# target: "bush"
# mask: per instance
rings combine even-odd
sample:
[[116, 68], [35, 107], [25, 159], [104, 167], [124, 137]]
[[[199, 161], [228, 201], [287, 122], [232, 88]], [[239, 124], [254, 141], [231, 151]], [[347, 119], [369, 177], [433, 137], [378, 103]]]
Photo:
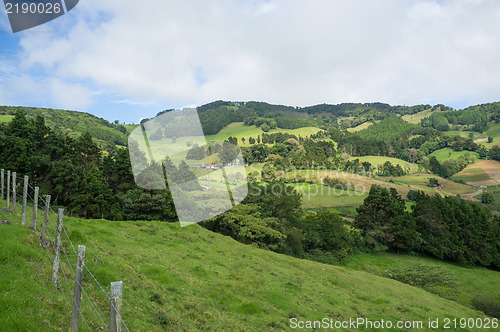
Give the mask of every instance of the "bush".
[[431, 292], [450, 299], [454, 299], [459, 294], [456, 290], [457, 286], [457, 280], [453, 274], [442, 270], [442, 268], [438, 266], [430, 266], [418, 264], [404, 268], [387, 269], [382, 276], [396, 280], [409, 285], [419, 287]]
[[471, 301], [471, 305], [477, 310], [481, 311], [487, 315], [491, 317], [499, 318], [500, 320], [500, 302], [494, 300], [490, 298], [482, 298], [476, 297]]
[[485, 192], [480, 196], [481, 198], [481, 202], [484, 204], [492, 204], [494, 202], [494, 198], [492, 194], [487, 192]]
[[344, 182], [338, 178], [333, 178], [326, 176], [323, 180], [323, 184], [327, 186], [334, 187], [338, 189], [342, 189], [346, 190], [349, 189], [349, 184], [345, 182]]
[[428, 186], [431, 187], [435, 187], [439, 186], [439, 181], [435, 178], [429, 178], [429, 181]]
[[416, 201], [420, 194], [421, 193], [417, 190], [410, 190], [407, 195], [407, 199], [410, 201]]

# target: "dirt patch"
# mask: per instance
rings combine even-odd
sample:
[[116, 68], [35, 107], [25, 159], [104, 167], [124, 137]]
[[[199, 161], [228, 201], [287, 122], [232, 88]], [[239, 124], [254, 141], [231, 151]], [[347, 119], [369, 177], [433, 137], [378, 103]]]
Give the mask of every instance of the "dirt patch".
[[463, 172], [467, 171], [465, 170], [476, 168], [480, 168], [486, 173], [490, 176], [490, 180], [483, 181], [467, 182], [469, 184], [476, 186], [480, 186], [484, 185], [488, 186], [500, 184], [500, 162], [491, 160], [482, 160], [470, 165], [469, 165], [463, 170], [458, 174], [468, 174]]
[[482, 138], [474, 140], [475, 143], [478, 143], [487, 142], [488, 139], [486, 138]]

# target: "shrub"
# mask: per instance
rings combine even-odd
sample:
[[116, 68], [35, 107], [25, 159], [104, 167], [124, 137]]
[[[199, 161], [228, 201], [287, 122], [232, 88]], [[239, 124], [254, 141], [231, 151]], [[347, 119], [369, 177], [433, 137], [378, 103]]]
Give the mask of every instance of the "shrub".
[[439, 186], [439, 183], [437, 179], [435, 178], [429, 178], [429, 181], [428, 186], [431, 187], [435, 187]]
[[499, 318], [500, 320], [500, 302], [494, 300], [490, 298], [482, 298], [476, 297], [471, 301], [471, 305], [477, 310], [481, 311], [487, 315], [491, 317]]
[[334, 187], [338, 189], [342, 189], [346, 190], [349, 188], [349, 184], [344, 182], [338, 178], [336, 178], [328, 177], [328, 176], [323, 179], [323, 184], [327, 186]]
[[490, 204], [494, 202], [494, 198], [492, 194], [487, 192], [485, 192], [480, 196], [481, 198], [481, 202], [484, 204]]

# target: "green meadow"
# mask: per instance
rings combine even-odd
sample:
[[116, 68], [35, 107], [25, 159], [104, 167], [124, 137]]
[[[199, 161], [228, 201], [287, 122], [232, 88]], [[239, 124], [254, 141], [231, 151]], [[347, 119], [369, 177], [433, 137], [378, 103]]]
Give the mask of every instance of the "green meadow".
[[0, 115], [0, 123], [6, 123], [11, 121], [14, 117], [15, 116], [9, 115]]
[[477, 152], [465, 151], [454, 151], [453, 149], [449, 148], [444, 148], [435, 151], [428, 156], [428, 158], [435, 156], [438, 161], [441, 162], [451, 159], [456, 159], [465, 154], [475, 155], [477, 161], [478, 159], [479, 161], [479, 155]]
[[360, 157], [354, 157], [350, 158], [350, 160], [359, 159], [360, 163], [366, 162], [370, 162], [373, 166], [377, 166], [382, 165], [386, 162], [388, 161], [395, 166], [399, 164], [404, 170], [409, 170], [410, 173], [414, 173], [418, 172], [418, 167], [416, 164], [410, 163], [400, 159], [390, 157], [380, 156], [364, 156]]
[[414, 124], [420, 124], [421, 120], [424, 118], [428, 117], [436, 111], [432, 111], [432, 109], [428, 109], [414, 114], [409, 114], [402, 116], [402, 119], [406, 121], [407, 122]]
[[[231, 136], [238, 138], [238, 144], [244, 146], [249, 146], [248, 140], [250, 136], [257, 139], [257, 136], [265, 133], [260, 127], [252, 126], [246, 126], [241, 122], [234, 122], [223, 128], [218, 134], [214, 135], [206, 135], [207, 141], [212, 140], [222, 142], [227, 139]], [[292, 134], [298, 136], [307, 137], [312, 135], [322, 130], [316, 127], [302, 127], [304, 128], [292, 129], [282, 129], [278, 128], [269, 130], [267, 133], [270, 134], [279, 132]], [[245, 144], [242, 144], [241, 139], [243, 136], [245, 139]]]
[[[123, 280], [123, 318], [130, 331], [264, 331], [289, 329], [291, 319], [306, 320], [320, 320], [325, 317], [335, 320], [347, 320], [362, 317], [371, 320], [407, 320], [427, 322], [429, 318], [485, 318], [484, 314], [470, 308], [470, 298], [483, 295], [498, 296], [497, 272], [474, 268], [466, 268], [420, 258], [394, 255], [357, 255], [348, 266], [327, 265], [282, 255], [241, 244], [225, 236], [210, 232], [197, 225], [182, 228], [177, 224], [159, 222], [88, 220], [65, 217], [64, 225], [74, 245], [86, 245], [86, 266], [108, 292], [110, 282]], [[50, 284], [50, 259], [39, 244], [37, 234], [20, 225], [19, 213], [15, 215], [2, 215], [2, 219], [9, 219], [14, 225], [0, 224], [0, 259], [5, 273], [0, 274], [0, 283], [4, 292], [0, 298], [0, 325], [4, 331], [53, 331], [68, 330], [70, 314], [62, 293]], [[443, 266], [451, 271], [459, 281], [459, 298], [450, 300], [422, 289], [379, 276], [386, 267], [408, 264], [414, 262]], [[92, 330], [101, 330], [104, 326], [92, 307], [93, 304], [106, 323], [109, 316], [109, 302], [92, 277], [84, 270], [83, 287], [92, 303], [83, 295], [81, 310]], [[72, 266], [76, 259], [71, 245], [63, 234], [63, 246], [68, 258], [63, 253], [61, 269], [67, 272], [69, 288], [73, 287]], [[69, 291], [65, 279], [61, 277], [67, 300]], [[53, 236], [53, 219], [48, 228]], [[80, 319], [80, 329], [86, 330], [84, 323]]]

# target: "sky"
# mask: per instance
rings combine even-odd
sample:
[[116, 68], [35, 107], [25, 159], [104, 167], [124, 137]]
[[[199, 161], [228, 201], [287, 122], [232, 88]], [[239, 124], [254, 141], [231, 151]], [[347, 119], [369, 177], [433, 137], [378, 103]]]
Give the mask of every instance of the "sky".
[[150, 0], [142, 2], [127, 0], [82, 0], [72, 11], [48, 23], [16, 34], [12, 34], [6, 13], [0, 11], [0, 105], [33, 106], [84, 111], [112, 121], [136, 123], [142, 118], [152, 117], [161, 110], [201, 105], [217, 100], [246, 101], [252, 100], [292, 106], [306, 106], [324, 103], [335, 104], [346, 102], [382, 102], [394, 105], [436, 104], [441, 103], [458, 109], [482, 103], [500, 101], [500, 1], [496, 0], [221, 0]]

